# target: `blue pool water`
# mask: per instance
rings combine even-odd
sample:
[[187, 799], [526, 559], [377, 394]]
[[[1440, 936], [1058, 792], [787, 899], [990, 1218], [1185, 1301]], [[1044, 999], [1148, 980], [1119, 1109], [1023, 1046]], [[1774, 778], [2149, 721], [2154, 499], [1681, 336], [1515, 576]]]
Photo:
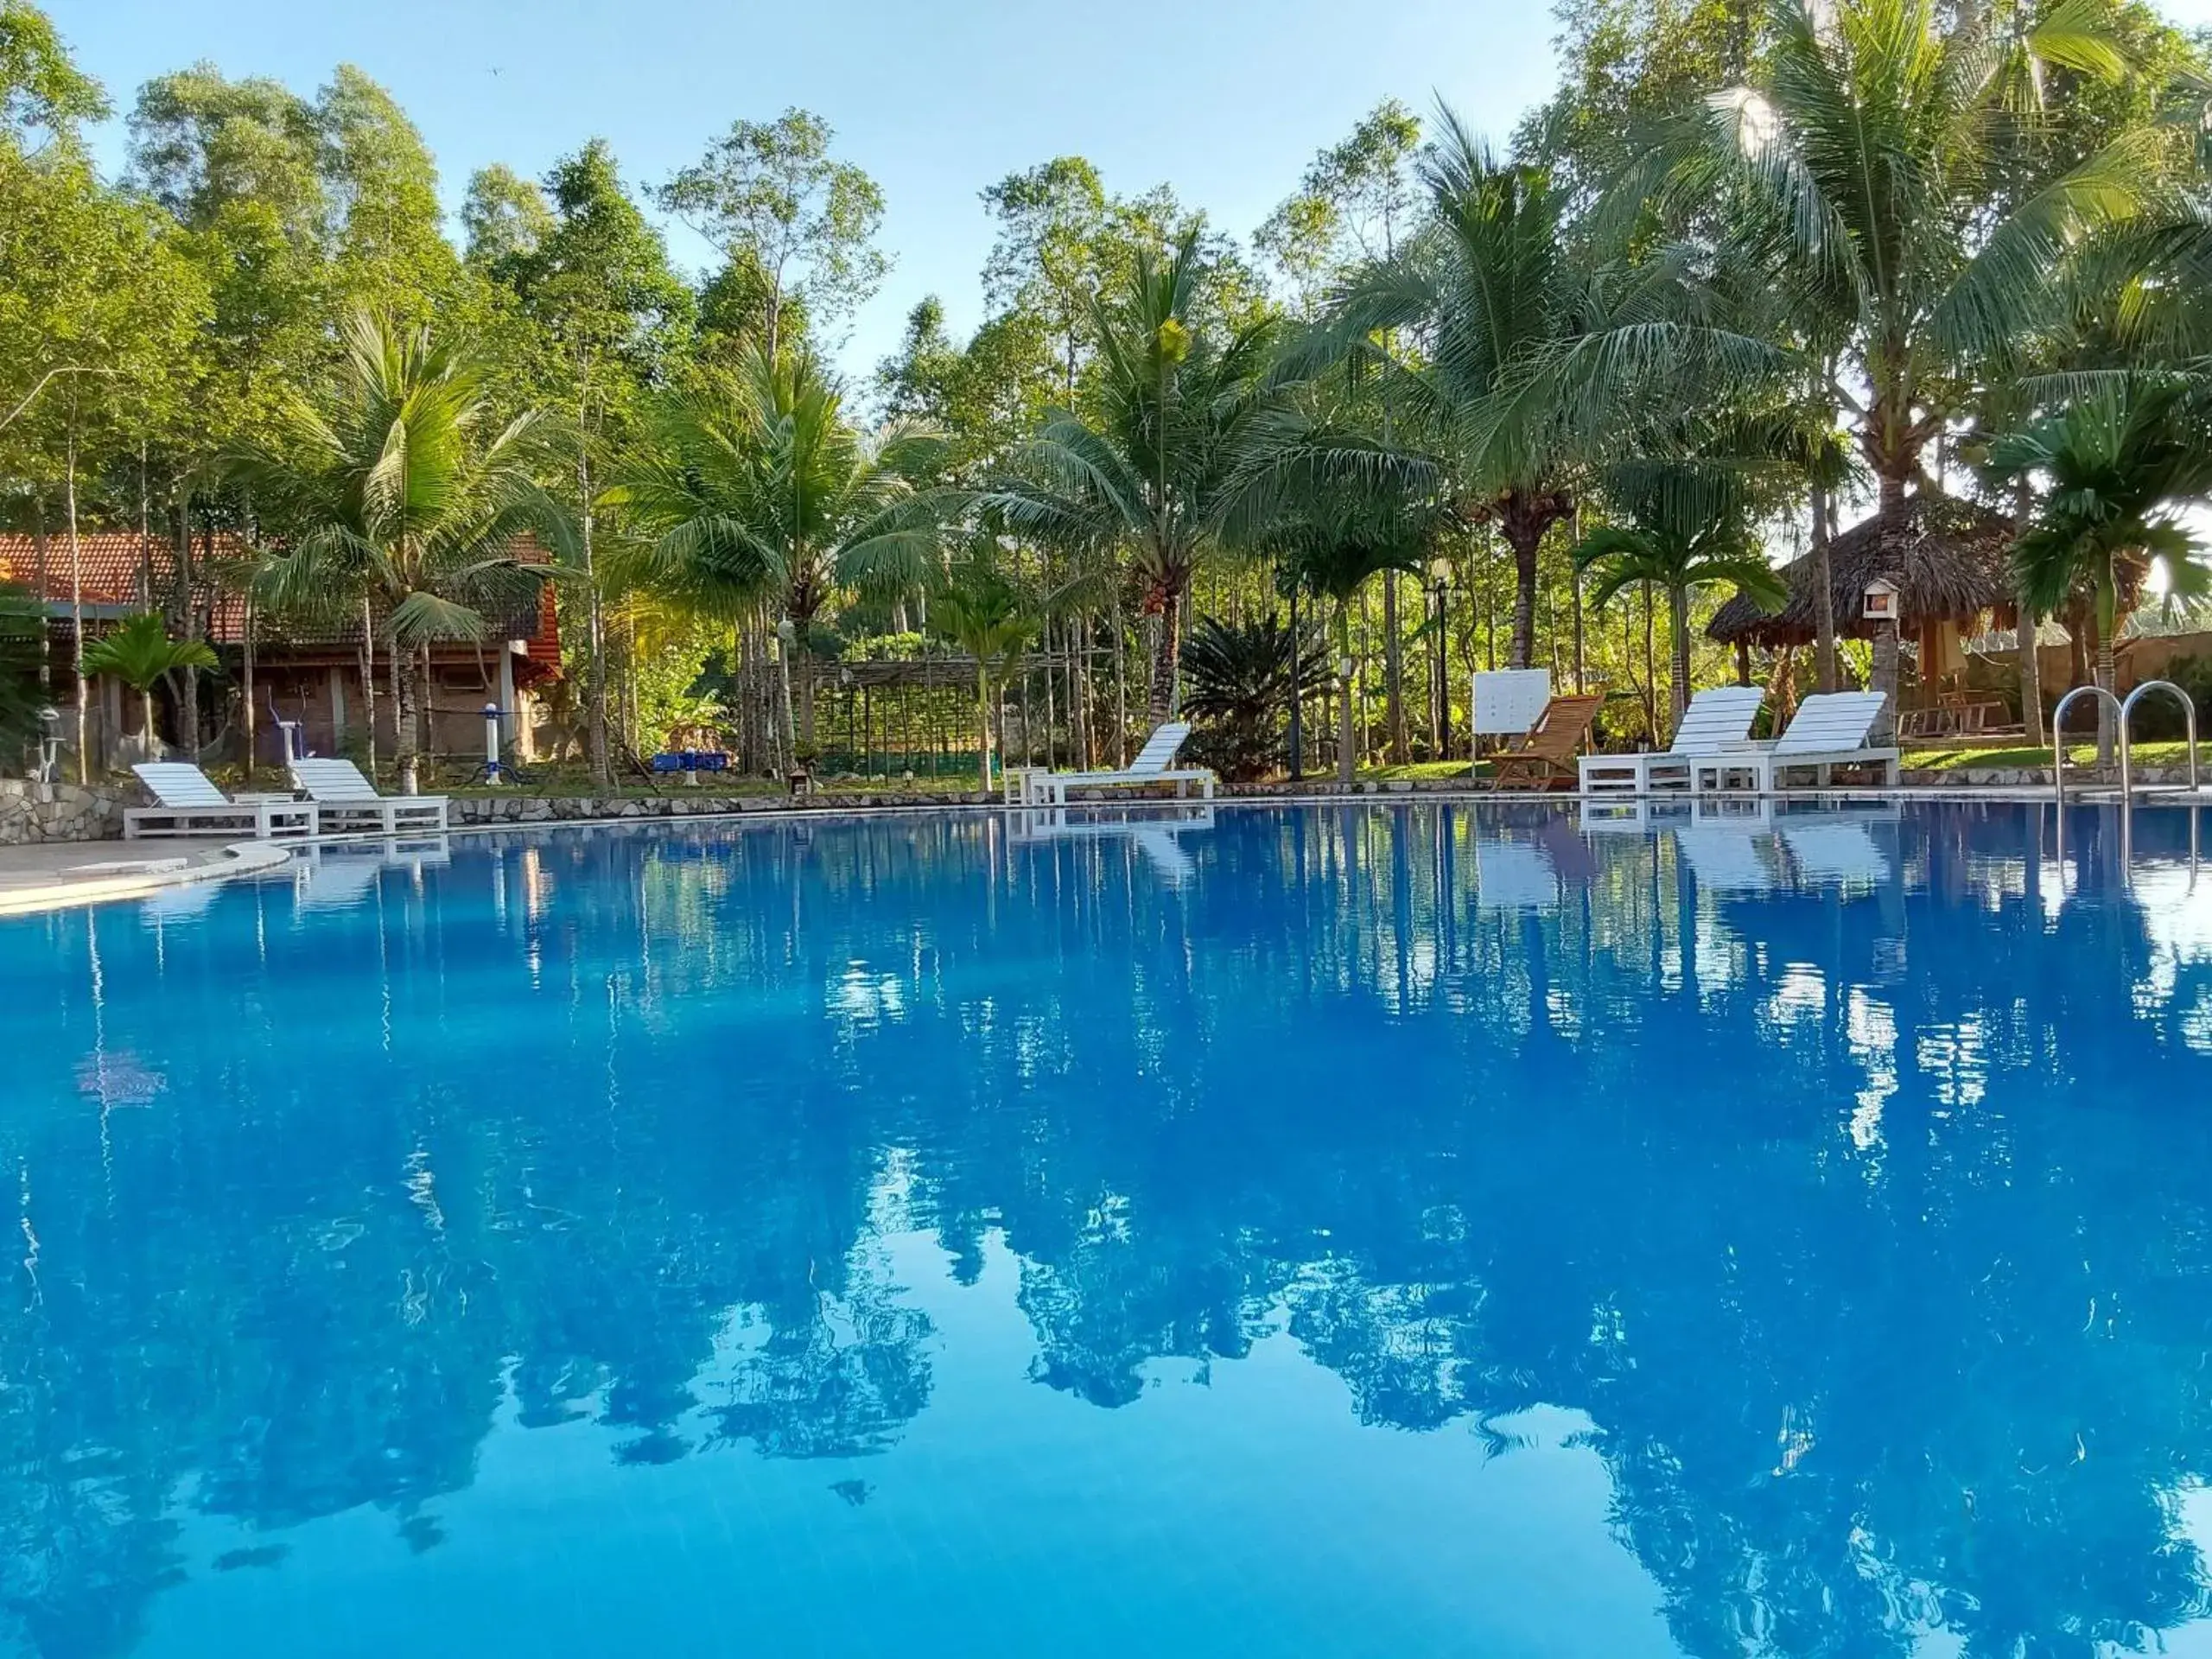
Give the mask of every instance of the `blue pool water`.
[[2212, 1650], [2212, 869], [2192, 880], [2184, 813], [2078, 814], [1937, 804], [1586, 829], [1555, 808], [1225, 808], [1162, 824], [949, 816], [712, 830], [557, 831], [342, 854], [264, 880], [0, 925], [0, 1157], [10, 1286], [0, 1303], [0, 1651], [59, 1659], [499, 1655], [2042, 1655]]

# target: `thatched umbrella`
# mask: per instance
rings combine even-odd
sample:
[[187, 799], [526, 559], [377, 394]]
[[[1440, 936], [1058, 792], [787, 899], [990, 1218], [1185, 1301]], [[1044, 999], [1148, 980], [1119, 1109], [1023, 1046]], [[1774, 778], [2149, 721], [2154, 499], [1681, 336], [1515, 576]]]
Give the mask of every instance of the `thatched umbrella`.
[[[2014, 601], [2007, 561], [2013, 534], [2012, 519], [1986, 508], [1923, 490], [1886, 514], [1876, 514], [1833, 537], [1829, 545], [1833, 612], [1838, 637], [1871, 638], [1877, 626], [1862, 617], [1862, 595], [1872, 581], [1883, 578], [1900, 589], [1898, 626], [1907, 637], [1944, 621], [1971, 630], [1993, 611], [2009, 618]], [[1772, 649], [1813, 643], [1818, 634], [1814, 556], [1808, 552], [1783, 568], [1790, 598], [1780, 611], [1767, 613], [1741, 594], [1721, 605], [1708, 626], [1709, 636], [1724, 643], [1752, 645]]]

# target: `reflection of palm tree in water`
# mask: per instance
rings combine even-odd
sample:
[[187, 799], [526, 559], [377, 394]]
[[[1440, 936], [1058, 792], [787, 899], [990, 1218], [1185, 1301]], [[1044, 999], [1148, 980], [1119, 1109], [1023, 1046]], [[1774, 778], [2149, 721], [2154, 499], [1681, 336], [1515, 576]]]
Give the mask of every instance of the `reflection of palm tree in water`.
[[[886, 825], [796, 845], [766, 834], [725, 858], [703, 837], [550, 842], [542, 913], [498, 920], [434, 889], [393, 977], [394, 1049], [332, 1056], [375, 1084], [345, 1113], [298, 1097], [252, 1046], [281, 1034], [284, 1008], [171, 1096], [257, 1101], [252, 1113], [131, 1113], [105, 1170], [65, 1113], [10, 1117], [1, 1151], [35, 1175], [43, 1305], [0, 1310], [0, 1457], [34, 1476], [8, 1487], [9, 1604], [40, 1651], [122, 1652], [173, 1548], [168, 1492], [267, 1528], [369, 1503], [405, 1522], [461, 1485], [507, 1390], [524, 1426], [591, 1412], [632, 1461], [727, 1452], [838, 1458], [890, 1449], [930, 1399], [932, 1331], [877, 1242], [888, 1229], [933, 1228], [976, 1284], [993, 1233], [1014, 1254], [1040, 1382], [1109, 1408], [1129, 1402], [1154, 1360], [1235, 1358], [1274, 1332], [1345, 1379], [1362, 1421], [1424, 1430], [1552, 1403], [1585, 1412], [1615, 1483], [1614, 1525], [1661, 1586], [1677, 1639], [1694, 1651], [1904, 1652], [1911, 1618], [1939, 1615], [1987, 1654], [2174, 1622], [2196, 1608], [2196, 1565], [2161, 1505], [2212, 1463], [2193, 1275], [2212, 1267], [2199, 1171], [2212, 1140], [2173, 1109], [2183, 1001], [2141, 1001], [2149, 956], [2139, 913], [2084, 893], [2052, 910], [1999, 817], [1961, 836], [1910, 823], [1895, 864], [1951, 894], [1987, 893], [1980, 928], [1897, 884], [1872, 897], [1707, 893], [1652, 842], [1605, 846], [1560, 907], [1501, 915], [1447, 890], [1430, 814], [1223, 815], [1194, 880], [1168, 895], [1103, 843], [1009, 855], [993, 936], [940, 867], [979, 856], [980, 824]], [[504, 1043], [500, 1087], [460, 1096], [419, 1066], [410, 1037], [516, 1006], [522, 933], [562, 1018]], [[203, 1019], [239, 971], [207, 934], [169, 938], [161, 1018]], [[437, 1237], [402, 1179], [410, 1150], [436, 1174]], [[84, 1448], [112, 1448], [118, 1475], [85, 1474]], [[177, 1202], [183, 1181], [212, 1182], [219, 1204]]]

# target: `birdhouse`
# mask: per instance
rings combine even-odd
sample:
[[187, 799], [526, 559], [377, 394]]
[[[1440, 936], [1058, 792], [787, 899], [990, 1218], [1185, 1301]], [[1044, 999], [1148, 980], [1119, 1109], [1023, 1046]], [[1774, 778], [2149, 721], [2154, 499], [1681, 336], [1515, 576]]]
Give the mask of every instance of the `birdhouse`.
[[1896, 622], [1899, 617], [1900, 589], [1897, 585], [1881, 577], [1876, 577], [1867, 583], [1863, 592], [1862, 617], [1866, 620]]

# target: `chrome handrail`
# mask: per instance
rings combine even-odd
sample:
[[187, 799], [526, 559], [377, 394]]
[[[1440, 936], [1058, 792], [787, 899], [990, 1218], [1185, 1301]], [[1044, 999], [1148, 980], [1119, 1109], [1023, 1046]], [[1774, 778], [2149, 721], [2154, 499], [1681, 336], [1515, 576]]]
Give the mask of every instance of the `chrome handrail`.
[[2146, 692], [2160, 690], [2171, 692], [2180, 702], [2184, 712], [2188, 751], [2190, 790], [2193, 795], [2198, 787], [2198, 749], [2196, 714], [2192, 698], [2181, 688], [2169, 680], [2152, 680], [2139, 683], [2119, 705], [2118, 728], [2119, 731], [2120, 782], [2123, 799], [2132, 803], [2133, 793], [2128, 718], [2135, 703]]
[[2062, 696], [2052, 712], [2051, 728], [2054, 758], [2054, 782], [2057, 803], [2063, 808], [2065, 798], [2065, 747], [2063, 727], [2064, 711], [2075, 699], [2086, 695], [2102, 697], [2115, 711], [2124, 778], [2126, 765], [2125, 709], [2118, 698], [2105, 688], [2091, 683], [2071, 689]]

